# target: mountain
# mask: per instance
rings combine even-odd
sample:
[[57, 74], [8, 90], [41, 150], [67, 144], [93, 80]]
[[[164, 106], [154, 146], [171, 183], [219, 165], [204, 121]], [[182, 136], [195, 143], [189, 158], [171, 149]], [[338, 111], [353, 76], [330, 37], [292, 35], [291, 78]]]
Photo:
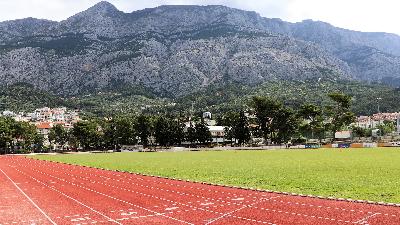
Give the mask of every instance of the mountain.
[[18, 83], [29, 83], [42, 90], [65, 96], [96, 93], [102, 90], [132, 85], [150, 89], [157, 95], [173, 98], [185, 96], [206, 89], [211, 86], [237, 84], [256, 86], [279, 80], [288, 81], [321, 80], [329, 81], [342, 80], [358, 80], [372, 82], [387, 82], [393, 85], [400, 85], [400, 36], [382, 33], [362, 33], [334, 27], [326, 23], [313, 21], [305, 21], [298, 23], [291, 23], [276, 19], [263, 18], [259, 14], [222, 6], [164, 6], [127, 13], [122, 12], [108, 2], [102, 2], [61, 22], [38, 20], [31, 18], [0, 23], [0, 77], [3, 86]]

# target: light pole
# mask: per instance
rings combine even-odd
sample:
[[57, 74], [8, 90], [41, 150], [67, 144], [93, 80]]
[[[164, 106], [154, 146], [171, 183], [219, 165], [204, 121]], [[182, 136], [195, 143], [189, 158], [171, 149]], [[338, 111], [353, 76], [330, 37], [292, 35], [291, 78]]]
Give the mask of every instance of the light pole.
[[380, 120], [381, 122], [380, 113], [381, 115], [380, 110], [380, 103], [379, 101], [383, 99], [380, 97], [379, 97], [375, 99], [377, 99], [378, 118], [378, 129], [379, 127], [378, 132], [379, 132], [378, 137], [378, 141], [380, 141], [381, 137], [381, 126], [380, 128], [381, 123]]

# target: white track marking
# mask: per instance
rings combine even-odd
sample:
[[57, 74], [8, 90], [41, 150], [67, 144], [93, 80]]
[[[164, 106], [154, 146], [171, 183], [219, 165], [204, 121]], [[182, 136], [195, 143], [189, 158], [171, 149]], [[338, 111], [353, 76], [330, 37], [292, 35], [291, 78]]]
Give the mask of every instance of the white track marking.
[[[186, 224], [195, 225], [193, 224], [173, 217], [167, 216], [162, 213], [157, 212], [131, 203], [114, 197], [97, 191], [91, 189], [65, 180], [48, 174], [50, 176], [77, 187], [99, 194], [112, 199], [118, 201], [137, 207], [142, 209], [148, 211], [175, 221], [181, 222]], [[51, 187], [50, 187], [34, 178], [35, 177], [30, 176], [31, 178], [40, 183], [41, 183], [57, 192], [64, 195], [69, 198], [79, 203], [97, 213], [104, 216], [105, 217], [118, 224], [122, 224], [106, 216], [87, 206], [75, 199]], [[16, 170], [28, 176], [27, 174], [17, 169]], [[38, 172], [41, 172], [34, 169], [32, 169]]]
[[[105, 185], [114, 188], [116, 188], [133, 193], [135, 193], [153, 198], [157, 198], [157, 199], [169, 202], [174, 203], [192, 208], [194, 210], [199, 210], [213, 213], [223, 215], [223, 213], [201, 208], [186, 204], [177, 202], [163, 198], [138, 192], [123, 188], [109, 185]], [[163, 213], [159, 213], [142, 207], [123, 200], [118, 199], [96, 191], [73, 183], [65, 180], [46, 173], [39, 171], [35, 169], [32, 169], [44, 175], [46, 175], [62, 181], [74, 185], [72, 186], [77, 186], [90, 191], [100, 194], [105, 196], [125, 203], [157, 214], [163, 216], [164, 216]], [[231, 215], [231, 217], [243, 220], [246, 220], [255, 222], [259, 223], [272, 225], [273, 223], [263, 221], [259, 221], [252, 219]], [[282, 196], [280, 196], [276, 196], [272, 198], [278, 198]], [[189, 222], [182, 221], [182, 222], [187, 223]], [[103, 184], [99, 182], [98, 182], [96, 183]], [[165, 217], [170, 218], [172, 217], [169, 217], [165, 216]], [[26, 167], [27, 169], [27, 166], [23, 166]]]
[[[240, 202], [236, 203], [232, 201], [238, 201], [243, 200], [236, 195], [230, 199], [232, 202], [222, 200], [221, 198], [217, 199], [210, 198], [202, 196], [184, 193], [184, 192], [169, 190], [168, 189], [149, 186], [142, 185], [135, 182], [132, 179], [125, 175], [124, 178], [134, 182], [127, 182], [123, 180], [118, 180], [100, 175], [98, 175], [86, 172], [83, 168], [78, 166], [76, 171], [71, 168], [67, 167], [66, 169], [72, 172], [77, 172], [83, 175], [81, 176], [76, 176], [86, 180], [91, 178], [85, 176], [84, 174], [91, 176], [99, 177], [104, 178], [108, 180], [113, 180], [119, 182], [136, 185], [136, 186], [140, 186], [148, 188], [155, 189], [162, 191], [165, 191], [173, 193], [182, 194], [199, 198], [207, 199], [219, 202], [241, 206], [242, 204]], [[271, 200], [277, 202], [288, 204], [294, 204], [303, 206], [323, 208], [339, 210], [344, 211], [348, 211], [353, 213], [357, 211], [364, 213], [364, 210], [354, 210], [325, 206], [321, 206], [296, 202]], [[164, 182], [154, 181], [154, 183], [171, 185], [170, 183]], [[193, 188], [189, 186], [177, 184], [173, 186], [178, 186], [182, 187]], [[218, 192], [226, 194], [230, 194], [232, 195], [234, 194], [222, 191], [215, 191], [216, 193]], [[381, 214], [387, 216], [397, 216], [395, 215]], [[219, 205], [211, 206], [215, 208], [221, 206]], [[107, 184], [98, 182], [100, 184], [108, 186]], [[368, 212], [370, 215], [376, 212]], [[38, 163], [34, 162], [34, 164], [38, 165], [41, 167]], [[144, 180], [141, 178], [134, 178], [140, 180]], [[195, 188], [201, 190], [206, 190], [201, 188]], [[255, 202], [257, 197], [253, 197]], [[259, 209], [258, 207], [254, 207], [252, 208]], [[52, 165], [51, 166], [52, 168], [56, 168]], [[102, 171], [97, 171], [101, 174]], [[202, 207], [206, 205], [201, 204]], [[210, 206], [208, 206], [205, 208], [209, 208]], [[89, 169], [94, 169], [93, 167]], [[113, 172], [112, 170], [108, 172]], [[308, 216], [307, 214], [303, 216]], [[337, 219], [338, 221], [342, 220]], [[66, 174], [68, 173], [62, 172]], [[246, 195], [249, 196], [251, 195]]]
[[[261, 208], [258, 209], [279, 213], [282, 213], [300, 216], [308, 217], [316, 219], [330, 220], [335, 221], [349, 223], [353, 223], [350, 221], [344, 221], [339, 219], [335, 219], [323, 217], [314, 216], [310, 215], [287, 212], [269, 209]], [[193, 210], [199, 210], [216, 213], [222, 215], [224, 214], [222, 213], [216, 212], [209, 210], [196, 207], [193, 206], [180, 203], [176, 204], [187, 206], [191, 208], [193, 208]], [[129, 190], [124, 188], [112, 186], [107, 184], [104, 184], [100, 182], [95, 182], [101, 184], [102, 184], [106, 186], [118, 188], [119, 189], [128, 191], [133, 193], [134, 192], [140, 194], [139, 192]], [[252, 220], [250, 219], [232, 215], [230, 215], [230, 217], [235, 218], [246, 220]], [[174, 202], [169, 200], [161, 198], [156, 197], [155, 198], [162, 200], [165, 200], [169, 202]], [[273, 224], [271, 223], [260, 221], [255, 221], [254, 219], [254, 222], [264, 223]], [[77, 176], [84, 180], [89, 179], [88, 177], [83, 177]], [[295, 204], [299, 204], [300, 206], [300, 203], [292, 202], [286, 202], [288, 203]], [[301, 206], [308, 206], [308, 204], [301, 204]], [[145, 196], [154, 197], [150, 195], [144, 194]], [[80, 171], [76, 171], [81, 174], [84, 172]], [[358, 210], [348, 210], [353, 212]], [[92, 174], [92, 175], [101, 177], [98, 175]], [[344, 210], [348, 211], [346, 209], [342, 209], [340, 210]], [[165, 183], [163, 182], [156, 182], [159, 183]], [[372, 212], [368, 212], [368, 213], [373, 214]], [[310, 207], [315, 205], [309, 205]], [[324, 206], [318, 206], [320, 208]], [[54, 177], [58, 180], [59, 178]], [[384, 215], [389, 215], [387, 214], [381, 214]], [[255, 208], [259, 208], [254, 206], [253, 206]], [[337, 209], [341, 209], [339, 208], [334, 208]], [[128, 178], [128, 180], [132, 180], [130, 179]], [[117, 180], [115, 181], [119, 181], [121, 180]], [[330, 208], [332, 207], [328, 207], [326, 208]], [[364, 225], [366, 225], [365, 222]], [[38, 163], [33, 163], [36, 164]], [[50, 166], [53, 167], [55, 166]], [[277, 200], [272, 200], [275, 201]], [[236, 203], [231, 203], [234, 204]], [[391, 215], [394, 216], [396, 215]]]
[[2, 169], [1, 168], [0, 171], [9, 179], [22, 194], [37, 208], [49, 221], [50, 222], [55, 225], [57, 225], [41, 208], [22, 190]]
[[[237, 194], [224, 191], [214, 190], [201, 188], [199, 187], [195, 187], [191, 185], [182, 185], [168, 182], [164, 181], [158, 181], [161, 180], [156, 177], [154, 177], [146, 176], [146, 180], [152, 182], [160, 184], [172, 186], [176, 188], [177, 187], [181, 187], [187, 189], [196, 189], [202, 191], [219, 193], [224, 194], [237, 196]], [[143, 180], [145, 179], [138, 177], [141, 176], [145, 176], [145, 175], [138, 174], [134, 173], [129, 173], [129, 175], [135, 175], [135, 177], [131, 178], [125, 175], [124, 176], [123, 178], [125, 178], [130, 181], [133, 181], [133, 179], [138, 180]], [[89, 173], [83, 172], [83, 168], [90, 169], [97, 169], [95, 168], [87, 167], [83, 167], [78, 165], [74, 165], [80, 170], [76, 172], [80, 173], [83, 174], [83, 173], [87, 174]], [[110, 180], [116, 180], [109, 177], [103, 176], [102, 175], [90, 174], [97, 177], [102, 177], [103, 179]], [[247, 198], [248, 197], [255, 195], [260, 195], [264, 196], [265, 193], [261, 193], [255, 192], [254, 193], [246, 194]], [[98, 171], [99, 174], [107, 175], [102, 171]], [[110, 172], [114, 172], [116, 171], [108, 170], [106, 171]], [[66, 166], [70, 166], [72, 165], [64, 164]], [[33, 163], [37, 164], [37, 161]], [[178, 179], [174, 181], [178, 182]], [[200, 183], [196, 184], [200, 186]], [[242, 196], [244, 195], [240, 194], [238, 195]], [[73, 172], [70, 168], [69, 170]], [[180, 181], [184, 183], [186, 182], [182, 181]], [[53, 164], [52, 167], [54, 168]], [[39, 161], [42, 162], [44, 161]], [[273, 193], [268, 193], [271, 194]]]
[[[109, 217], [94, 209], [77, 200], [58, 190], [53, 187], [49, 186], [41, 181], [17, 169], [15, 170], [20, 171], [18, 172], [22, 173], [39, 183], [56, 192], [64, 196], [69, 199], [73, 200], [74, 201], [80, 205], [85, 207], [94, 212], [102, 216], [112, 222], [116, 223], [120, 225], [124, 225]], [[55, 224], [54, 221], [53, 224]], [[2, 172], [4, 173], [3, 170]], [[49, 217], [48, 219], [50, 219]]]
[[[160, 184], [163, 184], [176, 187], [180, 187], [188, 189], [195, 189], [199, 190], [204, 191], [219, 193], [237, 196], [236, 194], [225, 191], [214, 190], [201, 188], [188, 185], [182, 185], [159, 180], [157, 177], [149, 177], [145, 176], [147, 181], [149, 181]], [[94, 174], [90, 174], [87, 172], [82, 172], [86, 169], [96, 169], [89, 167], [81, 167], [77, 165], [79, 171], [75, 171], [82, 174], [92, 175], [96, 177], [101, 177], [108, 180], [120, 181], [121, 180], [116, 180], [109, 177]], [[143, 176], [145, 175], [135, 173], [131, 173], [128, 175], [132, 175], [136, 176], [134, 178], [125, 175], [124, 178], [130, 181], [134, 183], [122, 181], [120, 182], [124, 183], [139, 185], [132, 179], [141, 180], [145, 180], [137, 176]], [[303, 206], [323, 208], [332, 209], [328, 206], [321, 206], [310, 204], [303, 204], [298, 202], [284, 201], [278, 201], [286, 204], [294, 204], [298, 205], [300, 204]], [[337, 210], [353, 212], [357, 211], [363, 213], [366, 211], [360, 210], [354, 210], [342, 208], [334, 207], [333, 209]], [[399, 215], [391, 215], [382, 213], [382, 215], [395, 217]], [[97, 171], [101, 174], [111, 176], [110, 174], [106, 174], [102, 171]], [[170, 191], [163, 188], [154, 188], [159, 189], [164, 191]], [[254, 194], [246, 194], [247, 198]], [[370, 214], [374, 214], [376, 212], [367, 212]], [[75, 172], [72, 169], [68, 168], [71, 172]], [[237, 203], [231, 202], [225, 202], [228, 203], [235, 204]], [[112, 172], [116, 171], [107, 170], [105, 171]], [[215, 200], [218, 201], [224, 202], [226, 201], [220, 200]], [[254, 195], [258, 195], [257, 191]], [[67, 166], [72, 166], [70, 165], [64, 164]], [[183, 192], [177, 192], [179, 194]], [[278, 200], [272, 200], [275, 202]], [[184, 193], [188, 196], [189, 194]], [[236, 205], [241, 205], [240, 203]], [[153, 187], [149, 187], [153, 189]], [[197, 197], [197, 196], [191, 195]], [[207, 198], [203, 197], [201, 198]], [[268, 193], [271, 194], [273, 193]], [[242, 196], [244, 195], [239, 195]], [[255, 198], [257, 197], [252, 197]], [[256, 208], [258, 207], [253, 207]]]
[[[273, 198], [268, 198], [270, 199], [261, 199], [260, 201], [253, 203], [249, 205], [245, 205], [242, 207], [232, 211], [224, 214], [219, 217], [216, 218], [208, 221], [205, 225], [207, 225], [217, 221], [225, 217], [227, 217], [231, 216], [231, 214], [235, 213], [241, 210], [246, 208], [250, 208], [255, 205], [264, 201], [272, 199]], [[276, 224], [271, 224], [274, 225]]]
[[[141, 184], [133, 182], [126, 182], [122, 180], [118, 180], [111, 178], [109, 179], [115, 181], [119, 184], [119, 183], [123, 183], [130, 184], [140, 187], [155, 189], [163, 192], [176, 193], [176, 194], [190, 196], [207, 200], [209, 200], [226, 204], [231, 204], [240, 206], [244, 204], [244, 203], [239, 202], [227, 201], [220, 199], [216, 199], [209, 197], [202, 196], [194, 194], [189, 194], [184, 192], [172, 190], [164, 188], [155, 187]], [[101, 177], [101, 176], [94, 174], [90, 174], [85, 172], [79, 171], [80, 174], [83, 174], [81, 175], [72, 175], [68, 173], [58, 170], [51, 169], [53, 170], [51, 171], [63, 173], [67, 175], [73, 176], [84, 180], [90, 180], [90, 177], [86, 177], [84, 174], [88, 175], [89, 176]], [[104, 185], [108, 185], [105, 183], [97, 181], [97, 183]], [[73, 173], [77, 171], [69, 169], [68, 170]], [[39, 165], [35, 163], [38, 167], [44, 167], [41, 165]], [[232, 200], [237, 201], [239, 200], [232, 199]], [[251, 201], [258, 201], [255, 199]], [[54, 168], [54, 165], [50, 167]]]
[[[270, 209], [260, 208], [253, 206], [253, 208], [279, 213], [290, 214], [295, 216], [308, 217], [316, 219], [330, 220], [334, 221], [350, 223], [350, 221], [345, 221], [338, 219], [329, 218], [320, 216], [315, 216], [309, 215], [283, 211]], [[116, 186], [114, 186], [106, 184], [99, 182], [96, 183], [101, 184], [102, 184], [109, 187], [116, 188], [134, 193], [140, 194], [146, 196], [151, 197], [170, 202], [174, 202], [170, 200], [142, 193], [136, 191], [132, 191], [128, 189]], [[187, 206], [194, 209], [224, 215], [223, 213], [217, 212], [210, 210], [205, 209], [196, 207], [189, 205], [177, 202], [174, 203], [176, 203], [180, 205]], [[230, 215], [230, 217], [245, 220], [251, 220], [255, 222], [266, 224], [266, 223], [271, 225], [272, 223], [262, 221], [258, 221], [238, 216]], [[75, 177], [79, 177], [84, 180], [86, 180], [89, 178], [77, 176]], [[62, 180], [62, 179], [53, 176], [48, 174], [48, 175], [60, 180]], [[271, 199], [278, 198], [282, 196], [274, 196], [276, 197], [271, 197]], [[270, 199], [264, 198], [264, 200], [268, 201]], [[233, 204], [236, 205], [236, 204], [232, 202], [229, 204]], [[52, 170], [52, 171], [57, 172], [56, 170]], [[41, 173], [43, 173], [37, 170], [35, 170]], [[243, 204], [242, 204], [238, 206], [243, 206]], [[63, 180], [64, 182], [68, 182], [64, 180]], [[41, 167], [43, 166], [38, 166]], [[76, 175], [71, 175], [74, 176]], [[118, 181], [120, 180], [115, 180]], [[271, 200], [274, 201], [276, 200]]]
[[355, 222], [352, 223], [356, 224], [360, 224], [369, 225], [368, 219], [369, 220], [371, 218], [381, 214], [382, 213], [376, 213], [371, 215], [370, 215], [366, 217]]
[[[189, 194], [183, 192], [170, 190], [169, 189], [153, 187], [151, 186], [146, 186], [133, 182], [127, 182], [123, 180], [118, 180], [111, 178], [106, 178], [109, 180], [113, 180], [119, 182], [136, 185], [136, 186], [140, 186], [148, 188], [155, 189], [162, 191], [165, 191], [173, 193], [182, 194], [199, 198], [208, 199], [214, 201], [230, 204], [237, 205], [239, 206], [244, 204], [215, 199], [211, 198], [197, 195]], [[357, 212], [363, 213], [366, 211], [360, 210], [356, 210], [341, 208], [326, 206], [317, 205], [301, 203], [297, 202], [272, 200], [272, 201], [277, 202], [288, 204], [293, 204], [310, 207], [315, 207], [322, 208], [339, 210], [343, 211], [347, 211], [352, 213]], [[84, 176], [75, 176], [85, 180], [90, 179], [90, 178], [83, 175], [84, 174], [88, 175], [89, 176], [101, 177], [105, 178], [104, 176], [93, 174], [87, 172], [83, 172], [83, 169], [78, 166], [78, 167], [80, 171], [76, 171]], [[229, 200], [234, 201], [239, 201], [243, 200], [243, 198], [239, 198], [233, 199], [232, 198]], [[382, 214], [382, 215], [395, 217], [397, 215]], [[157, 182], [155, 183], [171, 185], [165, 182]], [[69, 168], [67, 169], [72, 172], [77, 172]], [[128, 180], [132, 180], [131, 181], [133, 180], [128, 177], [124, 177]], [[370, 214], [374, 214], [376, 212], [367, 212]], [[178, 186], [186, 187], [185, 185], [175, 185]], [[106, 185], [107, 184], [103, 183], [97, 182], [104, 185]], [[206, 189], [196, 188], [200, 190], [204, 190]], [[258, 206], [253, 208], [258, 209]], [[232, 194], [227, 192], [226, 192], [226, 194]], [[219, 192], [223, 193], [225, 192], [221, 191]], [[108, 172], [112, 172], [114, 171], [110, 171]], [[62, 172], [66, 174], [68, 173]], [[203, 204], [200, 205], [204, 206]], [[43, 166], [38, 166], [41, 167]], [[90, 168], [93, 169], [95, 168]], [[52, 170], [55, 171], [57, 170]], [[255, 198], [257, 197], [252, 197]], [[218, 206], [213, 206], [216, 207]]]

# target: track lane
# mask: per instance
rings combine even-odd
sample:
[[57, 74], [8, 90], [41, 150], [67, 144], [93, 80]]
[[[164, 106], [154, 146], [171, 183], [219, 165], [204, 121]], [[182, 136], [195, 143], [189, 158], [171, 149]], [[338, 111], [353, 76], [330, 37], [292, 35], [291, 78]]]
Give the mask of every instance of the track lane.
[[[52, 182], [39, 182], [31, 177], [25, 175], [12, 168], [1, 159], [1, 168], [11, 179], [15, 181], [24, 192], [54, 223], [50, 222], [47, 218], [36, 221], [32, 221], [29, 212], [21, 211], [15, 212], [11, 212], [22, 221], [31, 221], [29, 224], [77, 224], [83, 221], [96, 221], [100, 223], [108, 223], [109, 220], [103, 216], [96, 213], [61, 194], [62, 193], [52, 188]], [[8, 224], [4, 220], [0, 220], [0, 224]], [[15, 204], [20, 205], [23, 201], [17, 201]], [[13, 210], [19, 210], [18, 206], [13, 208]], [[17, 220], [16, 223], [9, 223], [12, 224], [20, 224]]]
[[[110, 171], [106, 171], [84, 167], [78, 167], [62, 164], [55, 164], [51, 167], [66, 171], [88, 179], [93, 179], [100, 182], [113, 184], [117, 183], [132, 186], [130, 187], [137, 186], [143, 189], [150, 189], [164, 193], [169, 193], [181, 195], [190, 196], [208, 201], [214, 201], [227, 204], [238, 205], [251, 203], [257, 201], [261, 198], [277, 196], [277, 194], [261, 192], [250, 192], [247, 190], [224, 188], [208, 185], [191, 183], [157, 178], [153, 177], [133, 176], [131, 174], [123, 173], [115, 174], [115, 172]], [[33, 163], [38, 166], [42, 165], [46, 162], [38, 161]], [[218, 196], [218, 199], [213, 197]]]
[[[89, 195], [101, 195], [110, 199], [102, 201], [114, 206], [115, 201], [125, 203], [107, 213], [124, 224], [174, 224], [178, 221], [183, 221], [189, 224], [312, 224], [368, 224], [372, 225], [383, 224], [400, 224], [399, 215], [399, 208], [374, 205], [360, 204], [338, 201], [332, 201], [245, 190], [178, 181], [88, 168], [15, 157], [10, 162], [10, 166], [23, 165], [18, 168], [23, 172], [55, 182], [52, 186], [61, 189], [71, 185], [75, 190], [84, 188], [74, 197], [82, 199], [82, 193]], [[137, 214], [136, 205], [153, 209], [156, 213], [141, 212]], [[177, 220], [173, 222], [159, 214], [169, 215]], [[109, 200], [114, 198], [114, 202]]]
[[[343, 223], [358, 220], [360, 218], [365, 218], [373, 214], [378, 217], [387, 217], [381, 219], [394, 221], [393, 215], [389, 215], [388, 212], [390, 213], [389, 207], [385, 207], [385, 213], [376, 212], [377, 206], [361, 204], [350, 204], [347, 202], [329, 201], [311, 198], [298, 197], [292, 196], [280, 195], [278, 196], [287, 199], [268, 199], [257, 206], [252, 207], [251, 211], [259, 211], [270, 214], [277, 214], [277, 217], [271, 217], [272, 220], [290, 214], [297, 220], [301, 215], [303, 221], [306, 219], [313, 221], [312, 223], [316, 222], [321, 223], [322, 220], [326, 221]], [[119, 173], [113, 176], [95, 175], [93, 171], [99, 171], [98, 173], [102, 174], [105, 173], [110, 174], [110, 171], [103, 171], [90, 168], [73, 166], [61, 164], [62, 168], [73, 173], [80, 174], [80, 176], [91, 176], [92, 179], [102, 177], [101, 181], [106, 182], [112, 182], [117, 183], [129, 176], [130, 174]], [[234, 205], [238, 206], [248, 204], [252, 201], [246, 201], [235, 203], [223, 201], [229, 205]], [[151, 177], [145, 177], [137, 179], [142, 182], [147, 182], [156, 179], [161, 180], [165, 180]], [[171, 190], [156, 188], [157, 184], [151, 186], [151, 189], [157, 191], [168, 192]], [[206, 194], [215, 193], [207, 191], [202, 198], [210, 199], [214, 201], [222, 198], [215, 199], [211, 198]], [[220, 204], [213, 204], [210, 206], [202, 207], [207, 209], [212, 208], [221, 207]], [[223, 190], [228, 194], [232, 196], [232, 193], [226, 192], [226, 188], [217, 187]], [[136, 183], [122, 181], [122, 183], [137, 185]], [[238, 216], [244, 220], [249, 219], [242, 215]], [[253, 197], [253, 201], [259, 201], [258, 197]], [[248, 192], [243, 190], [231, 189], [235, 191]], [[177, 192], [181, 195], [187, 195], [187, 193]], [[231, 200], [235, 198], [227, 196], [228, 200]], [[240, 195], [234, 194], [234, 197], [236, 198]], [[220, 215], [226, 211], [219, 211]], [[398, 212], [397, 208], [393, 208], [396, 209], [393, 213]], [[141, 187], [149, 188], [148, 185], [144, 186]], [[38, 162], [41, 163], [47, 164], [47, 162]], [[168, 181], [169, 182], [180, 182], [178, 181]], [[161, 183], [164, 181], [160, 181], [156, 183]], [[254, 192], [258, 194], [262, 192]], [[246, 198], [238, 198], [243, 200]], [[215, 187], [213, 186], [205, 186], [208, 187]], [[229, 208], [225, 210], [232, 210]], [[290, 222], [294, 224], [296, 222]], [[116, 179], [112, 177], [117, 177]], [[273, 194], [275, 196], [279, 195]], [[134, 177], [138, 176], [130, 176]]]
[[[51, 224], [43, 214], [23, 195], [7, 177], [3, 170], [0, 174], [0, 224], [30, 224], [34, 223]], [[22, 210], [26, 216], [25, 218], [20, 218], [19, 214]], [[2, 165], [0, 165], [0, 170], [2, 169]]]
[[[39, 171], [34, 168], [30, 168], [25, 165], [19, 165], [18, 169], [16, 164], [8, 165], [17, 172], [40, 183], [52, 184], [50, 187], [56, 190], [60, 190], [71, 199], [78, 199], [87, 209], [93, 209], [92, 211], [105, 217], [110, 224], [148, 224], [150, 222], [142, 219], [149, 218], [151, 223], [170, 224], [189, 224], [182, 221], [180, 221], [169, 216], [170, 213], [160, 213], [112, 196], [115, 191], [110, 191], [110, 193], [105, 193], [83, 186], [84, 183], [79, 183], [75, 181], [71, 182], [57, 177], [53, 175], [44, 173]], [[98, 222], [98, 221], [91, 218], [85, 220], [78, 218], [71, 220], [75, 224], [82, 224], [79, 222], [87, 223]], [[126, 220], [133, 220], [135, 219], [141, 219], [134, 222], [125, 223]], [[77, 215], [81, 215], [84, 213], [78, 211]], [[110, 210], [112, 209], [120, 209], [118, 210]], [[103, 218], [100, 222], [104, 222]], [[124, 221], [123, 223], [119, 221]]]
[[[198, 198], [191, 197], [187, 200], [187, 196], [177, 196], [180, 198], [186, 203], [182, 203], [178, 200], [176, 195], [166, 192], [166, 193], [170, 199], [168, 199], [161, 193], [155, 195], [154, 190], [144, 188], [140, 188], [136, 190], [130, 190], [129, 187], [120, 187], [116, 185], [109, 185], [82, 177], [71, 174], [71, 175], [58, 171], [52, 169], [48, 167], [43, 168], [42, 166], [35, 165], [34, 171], [52, 179], [72, 185], [76, 187], [91, 191], [96, 194], [100, 194], [110, 198], [110, 199], [123, 202], [129, 204], [133, 207], [137, 207], [133, 202], [149, 209], [154, 206], [155, 208], [150, 210], [158, 211], [161, 215], [166, 214], [174, 213], [174, 215], [168, 217], [180, 222], [185, 221], [190, 221], [189, 224], [194, 223], [202, 223], [211, 217], [212, 218], [224, 213], [205, 209], [200, 207], [203, 201], [199, 201]], [[196, 214], [189, 214], [186, 212], [191, 212], [196, 210]], [[229, 204], [225, 207], [231, 207]]]

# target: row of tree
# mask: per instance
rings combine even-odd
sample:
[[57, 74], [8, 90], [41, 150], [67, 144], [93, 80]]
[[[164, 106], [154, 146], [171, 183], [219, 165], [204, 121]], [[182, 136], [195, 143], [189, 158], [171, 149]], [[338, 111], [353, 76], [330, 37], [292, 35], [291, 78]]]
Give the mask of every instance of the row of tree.
[[[322, 140], [327, 132], [332, 134], [346, 127], [354, 121], [355, 115], [350, 111], [351, 97], [340, 93], [332, 93], [328, 95], [332, 99], [332, 104], [324, 109], [312, 104], [306, 104], [295, 110], [272, 98], [260, 97], [254, 97], [248, 107], [240, 111], [233, 111], [226, 113], [218, 118], [218, 124], [225, 127], [225, 141], [238, 145], [244, 145], [254, 138], [261, 138], [269, 143], [282, 144], [294, 139], [309, 138]], [[211, 133], [202, 119], [196, 119], [179, 116], [171, 116], [159, 115], [155, 116], [141, 115], [137, 117], [118, 117], [107, 120], [92, 120], [77, 123], [69, 133], [60, 126], [54, 127], [50, 132], [49, 138], [52, 143], [63, 146], [68, 142], [70, 146], [80, 146], [84, 149], [107, 149], [118, 148], [122, 145], [133, 145], [140, 144], [145, 147], [158, 145], [166, 147], [181, 144], [185, 142], [191, 145], [207, 145], [211, 140]], [[185, 127], [185, 122], [190, 125]]]
[[355, 115], [350, 111], [351, 101], [351, 97], [340, 93], [331, 93], [329, 96], [333, 103], [327, 107], [323, 108], [313, 104], [304, 104], [299, 109], [295, 110], [274, 99], [265, 97], [253, 97], [250, 105], [250, 109], [247, 113], [251, 116], [246, 116], [244, 111], [240, 112], [230, 112], [225, 114], [221, 119], [221, 124], [227, 125], [226, 134], [228, 139], [235, 139], [239, 145], [248, 143], [251, 137], [259, 137], [269, 143], [282, 144], [294, 139], [320, 139], [325, 138], [327, 133], [333, 135], [335, 132], [348, 127], [355, 119]]
[[18, 122], [11, 118], [4, 117], [0, 117], [0, 154], [5, 153], [12, 153], [18, 151], [22, 152], [27, 151], [37, 151], [43, 148], [43, 143], [44, 139], [43, 135], [38, 134], [35, 126], [27, 122]]
[[[295, 110], [274, 99], [265, 97], [254, 97], [248, 106], [240, 111], [232, 111], [224, 114], [217, 119], [219, 125], [225, 126], [225, 140], [234, 144], [243, 145], [255, 138], [259, 138], [269, 143], [282, 144], [294, 139], [298, 139], [304, 137], [316, 139], [322, 139], [328, 131], [333, 133], [353, 123], [355, 116], [350, 110], [351, 98], [341, 93], [333, 93], [328, 95], [333, 102], [329, 107], [321, 108], [312, 104], [306, 104]], [[140, 144], [145, 147], [152, 146], [170, 146], [179, 145], [185, 142], [191, 145], [207, 145], [211, 140], [211, 133], [202, 119], [195, 119], [188, 117], [165, 115], [142, 115], [133, 117], [126, 116], [109, 119], [92, 119], [76, 123], [70, 131], [60, 125], [56, 125], [50, 130], [48, 137], [51, 144], [61, 149], [79, 147], [85, 150], [118, 149], [123, 145], [133, 145]], [[39, 151], [43, 146], [43, 137], [36, 132], [35, 126], [22, 122], [17, 122], [8, 118], [0, 118], [0, 148], [4, 152], [19, 149]]]
[[100, 120], [89, 120], [76, 123], [73, 128], [69, 131], [58, 125], [51, 129], [49, 135], [49, 139], [51, 143], [60, 147], [64, 148], [68, 142], [69, 147], [77, 148], [79, 146], [85, 150], [114, 149], [118, 149], [123, 145], [135, 145], [140, 144], [145, 147], [154, 146], [158, 146], [167, 147], [181, 144], [186, 141], [193, 145], [207, 145], [211, 140], [211, 134], [208, 128], [204, 122], [200, 122], [195, 125], [185, 129], [185, 125], [181, 119], [163, 115], [155, 116], [141, 115], [137, 117], [117, 117], [112, 119]]

